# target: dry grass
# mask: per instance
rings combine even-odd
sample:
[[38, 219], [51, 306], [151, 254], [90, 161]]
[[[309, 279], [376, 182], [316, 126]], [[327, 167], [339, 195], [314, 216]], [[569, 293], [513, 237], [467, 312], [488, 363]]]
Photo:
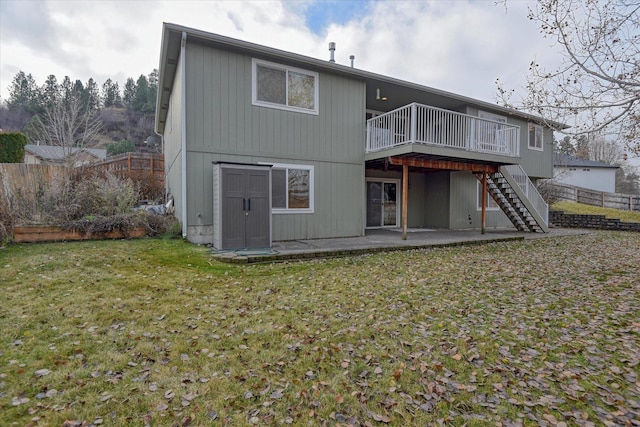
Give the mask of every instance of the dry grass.
[[604, 215], [608, 218], [619, 219], [625, 222], [640, 222], [640, 212], [636, 211], [628, 211], [608, 208], [604, 208], [590, 205], [566, 201], [560, 201], [555, 203], [551, 207], [551, 209], [564, 211], [565, 213], [572, 214], [581, 214]]
[[294, 263], [237, 267], [211, 261], [206, 249], [176, 240], [142, 240], [10, 246], [0, 252], [0, 425], [61, 425], [66, 421], [111, 425], [434, 425], [623, 425], [640, 419], [640, 282], [638, 276], [640, 234], [600, 232], [587, 235]]

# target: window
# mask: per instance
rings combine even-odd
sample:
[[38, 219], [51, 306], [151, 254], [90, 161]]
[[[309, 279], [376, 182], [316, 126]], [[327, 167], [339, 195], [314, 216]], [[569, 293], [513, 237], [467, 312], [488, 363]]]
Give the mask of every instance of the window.
[[[499, 210], [499, 207], [495, 200], [491, 197], [491, 195], [487, 192], [486, 198], [487, 202], [486, 210]], [[478, 181], [476, 184], [477, 184], [477, 210], [482, 210], [482, 183]]]
[[543, 150], [543, 126], [531, 123], [529, 123], [528, 130], [528, 148], [541, 151]]
[[272, 168], [272, 209], [274, 213], [312, 213], [314, 208], [313, 203], [313, 173], [314, 171], [313, 166], [309, 166], [278, 164], [274, 164]]
[[253, 67], [253, 105], [263, 106], [314, 114], [318, 114], [318, 73], [307, 71], [266, 62], [258, 61], [254, 59], [252, 63]]

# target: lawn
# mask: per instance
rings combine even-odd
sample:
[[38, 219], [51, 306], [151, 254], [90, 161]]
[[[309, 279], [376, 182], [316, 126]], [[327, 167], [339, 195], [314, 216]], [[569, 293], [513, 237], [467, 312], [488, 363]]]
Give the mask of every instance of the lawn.
[[566, 213], [571, 214], [603, 215], [608, 218], [619, 219], [625, 222], [640, 222], [640, 211], [635, 211], [621, 210], [609, 208], [604, 208], [580, 203], [565, 201], [561, 201], [554, 203], [551, 207], [551, 209], [560, 210]]
[[631, 425], [640, 421], [640, 233], [596, 232], [592, 234], [303, 262], [241, 266], [221, 264], [211, 259], [206, 248], [175, 240], [150, 239], [10, 246], [0, 251], [0, 425], [313, 425], [532, 425]]

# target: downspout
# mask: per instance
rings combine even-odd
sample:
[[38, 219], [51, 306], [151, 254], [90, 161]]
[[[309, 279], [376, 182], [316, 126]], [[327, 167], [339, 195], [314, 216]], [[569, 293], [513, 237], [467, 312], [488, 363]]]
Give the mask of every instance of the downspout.
[[181, 97], [180, 101], [181, 109], [181, 150], [182, 154], [181, 159], [181, 182], [182, 186], [181, 193], [182, 217], [182, 237], [187, 238], [187, 173], [186, 169], [187, 165], [186, 140], [186, 72], [185, 74], [186, 62], [185, 56], [186, 50], [186, 42], [187, 36], [186, 32], [182, 32], [180, 59], [181, 81]]

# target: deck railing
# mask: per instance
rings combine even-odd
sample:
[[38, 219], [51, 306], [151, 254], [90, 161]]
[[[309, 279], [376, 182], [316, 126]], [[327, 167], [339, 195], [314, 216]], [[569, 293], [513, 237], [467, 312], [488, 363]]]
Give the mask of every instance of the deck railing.
[[415, 103], [408, 105], [378, 116], [367, 121], [367, 130], [366, 153], [374, 152], [405, 144], [412, 143], [444, 146], [469, 151], [496, 154], [512, 157], [519, 157], [519, 140], [520, 130], [517, 126]]
[[507, 166], [502, 166], [514, 179], [527, 198], [532, 204], [536, 211], [544, 221], [545, 224], [548, 225], [548, 205], [544, 200], [533, 183], [520, 165], [505, 165]]

